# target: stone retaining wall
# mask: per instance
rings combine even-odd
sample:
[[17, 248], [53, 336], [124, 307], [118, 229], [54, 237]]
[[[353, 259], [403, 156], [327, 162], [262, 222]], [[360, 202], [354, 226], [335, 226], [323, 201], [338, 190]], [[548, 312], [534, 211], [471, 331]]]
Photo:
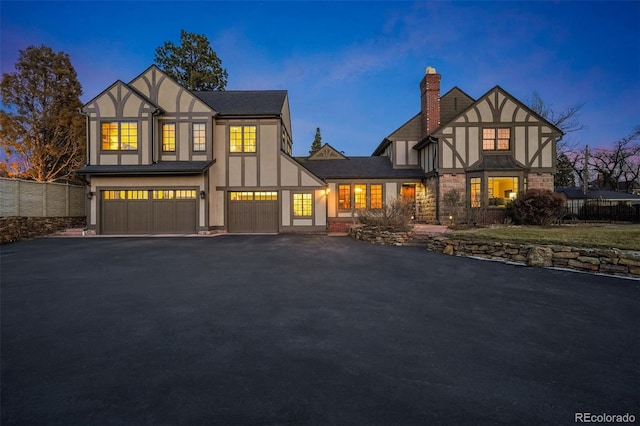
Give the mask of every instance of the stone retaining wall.
[[81, 228], [85, 226], [87, 220], [83, 217], [17, 217], [4, 217], [0, 218], [0, 244], [4, 244], [47, 235], [69, 228]]
[[[451, 255], [482, 258], [542, 267], [556, 267], [640, 278], [640, 251], [634, 251], [614, 249], [593, 249], [554, 245], [517, 244], [506, 242], [482, 242], [452, 238], [442, 235], [420, 236], [427, 250]], [[350, 235], [356, 239], [378, 244], [402, 246], [414, 237], [413, 232], [393, 232], [381, 230], [376, 227], [355, 226], [350, 229]]]
[[427, 250], [445, 253], [449, 255], [470, 256], [495, 260], [515, 262], [533, 266], [569, 268], [585, 271], [629, 276], [640, 278], [640, 252], [614, 249], [592, 249], [553, 245], [518, 244], [502, 242], [482, 242], [454, 239], [443, 236], [433, 236], [426, 245]]
[[379, 227], [359, 226], [351, 226], [349, 230], [350, 235], [357, 240], [361, 240], [377, 244], [402, 246], [405, 242], [411, 238], [413, 234], [411, 231], [407, 232], [394, 232], [380, 229]]

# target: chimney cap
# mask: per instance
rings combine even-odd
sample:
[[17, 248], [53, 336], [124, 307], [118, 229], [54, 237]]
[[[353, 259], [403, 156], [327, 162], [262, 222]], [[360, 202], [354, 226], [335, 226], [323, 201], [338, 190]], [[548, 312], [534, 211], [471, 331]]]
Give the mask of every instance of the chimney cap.
[[431, 66], [427, 66], [426, 69], [425, 74], [436, 74], [436, 68]]

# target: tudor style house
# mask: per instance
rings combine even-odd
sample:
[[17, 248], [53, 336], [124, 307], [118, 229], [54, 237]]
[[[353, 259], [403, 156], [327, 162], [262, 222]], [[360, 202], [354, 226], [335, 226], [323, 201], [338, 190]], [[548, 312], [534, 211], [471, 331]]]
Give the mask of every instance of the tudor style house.
[[214, 230], [233, 232], [268, 233], [302, 231], [326, 231], [325, 183], [304, 168], [291, 157], [292, 142], [288, 95], [286, 91], [247, 91], [189, 92], [154, 65], [127, 84], [119, 80], [85, 105], [82, 110], [86, 116], [88, 132], [87, 165], [79, 171], [89, 180], [87, 226], [100, 234], [192, 233]]
[[417, 217], [428, 222], [449, 223], [452, 211], [443, 203], [447, 193], [456, 190], [467, 209], [485, 209], [485, 215], [496, 220], [504, 216], [504, 208], [507, 201], [516, 197], [518, 193], [529, 188], [552, 189], [556, 163], [556, 143], [563, 133], [499, 86], [493, 88], [476, 100], [455, 86], [443, 95], [439, 92], [441, 77], [433, 67], [427, 67], [426, 74], [420, 84], [421, 98], [421, 111], [380, 143], [372, 155], [388, 157], [395, 168], [420, 166], [424, 172], [424, 185], [417, 185], [416, 200], [420, 210]]
[[379, 209], [392, 198], [405, 197], [415, 202], [415, 221], [435, 223], [448, 221], [451, 212], [444, 202], [449, 191], [456, 189], [467, 209], [484, 209], [499, 218], [507, 201], [528, 188], [553, 189], [557, 140], [563, 133], [498, 86], [475, 100], [456, 87], [440, 96], [440, 75], [430, 66], [421, 84], [421, 111], [384, 139], [369, 157], [350, 157], [326, 144], [312, 156], [292, 158], [293, 141], [288, 96], [285, 90], [192, 92], [182, 87], [154, 65], [128, 83], [117, 81], [81, 108], [87, 120], [87, 165], [80, 171], [89, 182], [87, 226], [101, 234], [145, 234], [215, 232], [246, 233], [314, 232], [345, 230], [358, 219], [358, 209]]

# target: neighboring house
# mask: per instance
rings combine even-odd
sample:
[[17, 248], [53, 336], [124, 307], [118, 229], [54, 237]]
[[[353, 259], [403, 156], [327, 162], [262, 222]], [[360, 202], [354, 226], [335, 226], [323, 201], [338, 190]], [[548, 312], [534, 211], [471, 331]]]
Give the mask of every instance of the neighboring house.
[[415, 220], [425, 222], [448, 221], [449, 213], [442, 202], [449, 190], [456, 189], [468, 209], [486, 208], [502, 214], [505, 202], [527, 188], [553, 189], [557, 140], [563, 133], [498, 86], [475, 100], [456, 87], [440, 96], [440, 76], [430, 67], [421, 84], [421, 111], [384, 139], [370, 157], [349, 157], [326, 144], [312, 156], [294, 159], [291, 155], [293, 142], [288, 97], [285, 90], [191, 92], [181, 86], [154, 65], [128, 83], [117, 81], [82, 108], [88, 123], [87, 165], [80, 171], [89, 180], [87, 226], [102, 234], [190, 233], [216, 231], [239, 233], [320, 232], [345, 229], [356, 220], [360, 208], [379, 209], [392, 198], [403, 197], [415, 202]]
[[326, 231], [325, 183], [291, 158], [292, 138], [287, 91], [249, 91], [189, 92], [153, 65], [127, 84], [119, 80], [83, 107], [88, 123], [88, 164], [80, 171], [89, 181], [88, 227], [102, 234], [191, 233], [214, 230], [266, 233], [304, 231]]
[[476, 101], [457, 87], [440, 96], [440, 76], [434, 68], [428, 67], [424, 78], [420, 84], [421, 94], [421, 111], [380, 143], [372, 155], [389, 157], [395, 168], [411, 167], [417, 164], [425, 170], [424, 185], [417, 187], [417, 194], [423, 207], [418, 216], [428, 221], [446, 222], [451, 213], [445, 206], [443, 200], [446, 194], [453, 190], [457, 191], [467, 210], [485, 208], [493, 212], [492, 217], [500, 217], [507, 201], [528, 188], [540, 188], [553, 190], [553, 179], [556, 163], [556, 144], [562, 132], [499, 86], [492, 88]]
[[556, 188], [555, 192], [563, 196], [566, 201], [568, 206], [581, 206], [590, 201], [602, 201], [612, 203], [631, 205], [635, 205], [640, 204], [640, 196], [626, 192], [621, 192], [609, 190], [591, 189], [585, 194], [584, 190], [580, 188]]

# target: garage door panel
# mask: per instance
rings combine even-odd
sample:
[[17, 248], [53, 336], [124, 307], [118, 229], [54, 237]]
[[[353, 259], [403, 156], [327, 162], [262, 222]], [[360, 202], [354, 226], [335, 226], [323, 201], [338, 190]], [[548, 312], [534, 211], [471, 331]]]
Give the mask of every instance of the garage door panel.
[[149, 203], [145, 200], [137, 200], [133, 201], [127, 201], [127, 233], [150, 233], [149, 208]]
[[176, 203], [176, 212], [175, 216], [176, 220], [175, 225], [177, 232], [181, 233], [186, 232], [192, 232], [196, 229], [197, 225], [196, 221], [197, 213], [196, 209], [197, 207], [195, 202], [191, 200], [178, 200]]
[[278, 232], [278, 203], [271, 201], [255, 201], [255, 232]]
[[127, 205], [126, 201], [120, 201], [110, 200], [108, 201], [103, 201], [102, 206], [102, 210], [101, 221], [102, 219], [104, 233], [113, 234], [120, 234], [127, 233]]
[[153, 233], [168, 233], [175, 232], [175, 201], [171, 200], [165, 201], [153, 201]]

